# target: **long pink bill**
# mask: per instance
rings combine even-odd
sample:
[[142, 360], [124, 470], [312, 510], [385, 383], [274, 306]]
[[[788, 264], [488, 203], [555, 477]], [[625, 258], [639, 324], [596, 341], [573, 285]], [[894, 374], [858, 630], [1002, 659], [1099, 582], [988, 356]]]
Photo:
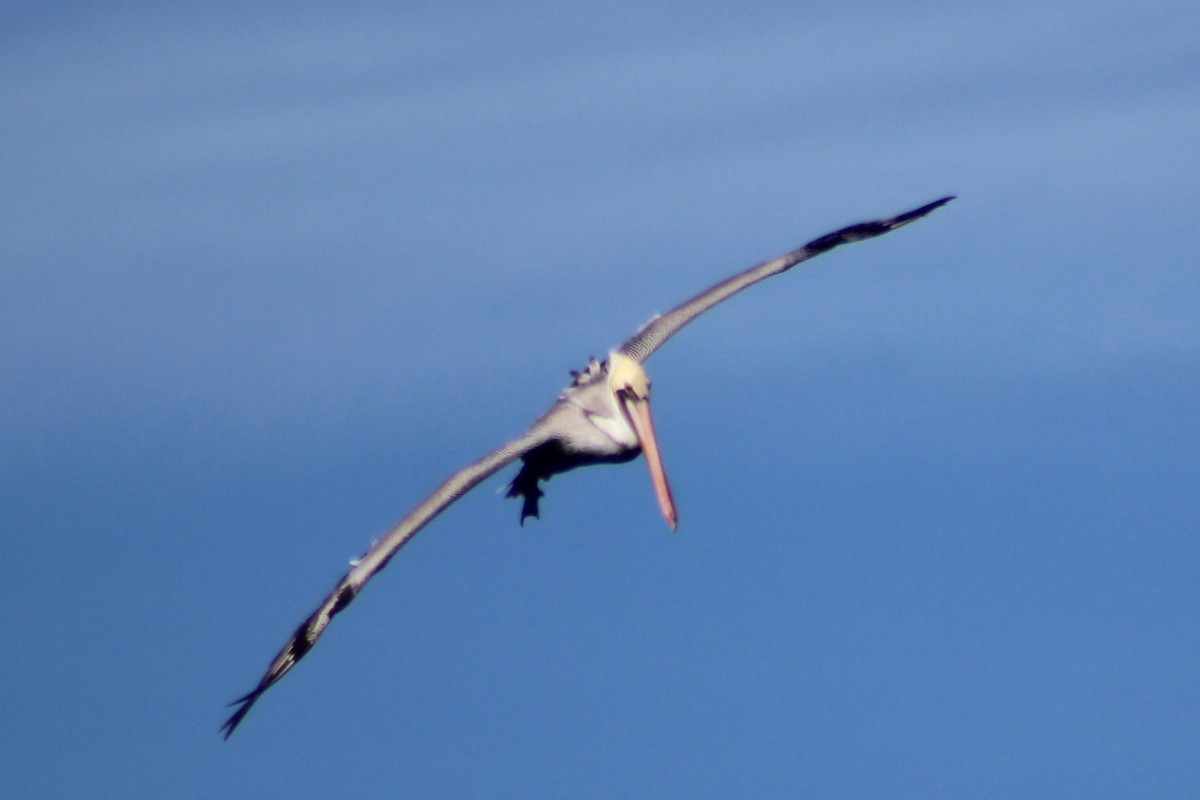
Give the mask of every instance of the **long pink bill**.
[[660, 510], [666, 522], [672, 531], [676, 530], [678, 518], [675, 506], [662, 461], [655, 433], [648, 400], [625, 396], [625, 405], [644, 454]]

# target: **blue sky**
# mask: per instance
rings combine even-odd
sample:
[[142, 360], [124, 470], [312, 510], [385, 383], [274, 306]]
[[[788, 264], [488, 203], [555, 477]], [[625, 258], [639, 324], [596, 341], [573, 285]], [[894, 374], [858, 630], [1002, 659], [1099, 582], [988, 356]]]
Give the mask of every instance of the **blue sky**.
[[[1200, 203], [1200, 11], [1176, 2], [913, 4], [616, 4], [249, 6], [30, 6], [4, 11], [0, 37], [0, 517], [5, 543], [0, 770], [13, 797], [343, 797], [1194, 797], [1200, 789], [1200, 467], [1200, 290], [1195, 213]], [[766, 282], [702, 318], [651, 359], [658, 430], [680, 511], [679, 534], [665, 531], [641, 464], [573, 472], [549, 484], [541, 521], [522, 527], [497, 475], [432, 523], [336, 622], [309, 658], [263, 699], [229, 743], [216, 734], [228, 701], [251, 687], [277, 648], [359, 552], [447, 474], [524, 429], [590, 354], [602, 355], [647, 319], [727, 274], [844, 224], [901, 211], [949, 192], [960, 199], [925, 221]]]

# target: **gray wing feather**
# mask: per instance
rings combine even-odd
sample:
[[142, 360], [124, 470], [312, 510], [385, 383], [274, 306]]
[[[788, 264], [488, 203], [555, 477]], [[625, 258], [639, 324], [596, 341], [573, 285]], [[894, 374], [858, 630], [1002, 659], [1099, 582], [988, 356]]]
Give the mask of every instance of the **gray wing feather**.
[[699, 315], [738, 292], [768, 277], [784, 272], [800, 263], [840, 245], [881, 235], [922, 217], [952, 200], [954, 196], [948, 196], [891, 218], [855, 224], [817, 238], [790, 252], [745, 270], [709, 288], [670, 311], [654, 319], [618, 348], [621, 352], [639, 362], [643, 362], [669, 338]]
[[275, 658], [258, 684], [252, 691], [231, 703], [236, 709], [220, 729], [227, 740], [263, 693], [278, 681], [310, 650], [331, 620], [351, 602], [365, 583], [388, 563], [393, 556], [419, 531], [438, 514], [479, 483], [509, 463], [551, 438], [552, 434], [548, 426], [538, 421], [524, 434], [450, 476], [421, 503], [395, 525], [386, 535], [374, 542], [361, 558], [353, 562], [350, 569], [318, 607], [297, 629]]

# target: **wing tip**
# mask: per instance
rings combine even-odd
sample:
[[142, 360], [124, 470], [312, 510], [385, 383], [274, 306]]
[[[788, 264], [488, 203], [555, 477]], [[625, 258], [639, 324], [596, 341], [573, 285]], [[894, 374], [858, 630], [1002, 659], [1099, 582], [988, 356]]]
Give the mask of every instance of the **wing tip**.
[[957, 195], [950, 194], [893, 218], [888, 227], [893, 228], [901, 226], [920, 218], [945, 205], [957, 198]]
[[350, 587], [339, 585], [332, 595], [298, 627], [293, 635], [276, 656], [259, 682], [251, 691], [228, 704], [238, 707], [219, 729], [227, 740], [263, 694], [288, 673], [311, 648], [331, 618], [353, 600], [354, 592]]
[[262, 692], [258, 689], [231, 702], [227, 706], [239, 706], [219, 728], [217, 732], [223, 735], [223, 739], [227, 741], [245, 717]]

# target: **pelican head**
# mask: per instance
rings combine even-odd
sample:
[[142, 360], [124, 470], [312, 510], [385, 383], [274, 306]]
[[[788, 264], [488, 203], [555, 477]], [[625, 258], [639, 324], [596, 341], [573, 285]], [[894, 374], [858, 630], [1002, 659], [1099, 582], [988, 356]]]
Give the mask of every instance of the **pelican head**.
[[620, 351], [613, 351], [609, 356], [608, 385], [625, 417], [630, 424], [644, 453], [661, 513], [672, 531], [677, 528], [677, 514], [659, 451], [649, 407], [650, 389], [650, 380], [641, 364]]
[[619, 351], [612, 351], [609, 356], [608, 384], [615, 394], [625, 392], [633, 397], [648, 401], [650, 390], [650, 380], [641, 364]]

